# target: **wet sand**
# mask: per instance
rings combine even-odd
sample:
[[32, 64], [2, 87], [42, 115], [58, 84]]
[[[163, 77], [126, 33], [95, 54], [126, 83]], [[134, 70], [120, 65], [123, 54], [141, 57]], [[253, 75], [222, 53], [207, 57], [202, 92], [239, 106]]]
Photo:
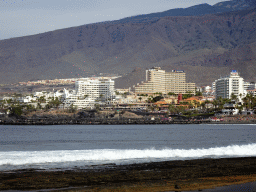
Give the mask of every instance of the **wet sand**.
[[202, 190], [221, 186], [248, 183], [256, 181], [256, 157], [246, 157], [242, 158], [205, 159], [194, 160], [157, 162], [136, 164], [124, 165], [119, 165], [111, 164], [98, 166], [91, 166], [83, 169], [61, 170], [57, 169], [53, 170], [36, 170], [32, 169], [18, 170], [6, 172], [0, 172], [0, 191], [9, 190], [23, 190], [27, 191], [31, 190], [54, 189], [60, 191], [185, 191]]

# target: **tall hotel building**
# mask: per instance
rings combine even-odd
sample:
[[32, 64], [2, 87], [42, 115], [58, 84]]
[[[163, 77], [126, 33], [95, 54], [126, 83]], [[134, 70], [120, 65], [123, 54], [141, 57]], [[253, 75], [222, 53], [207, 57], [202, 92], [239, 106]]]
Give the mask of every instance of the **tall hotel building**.
[[78, 107], [78, 109], [90, 107], [90, 108], [94, 108], [94, 104], [96, 103], [96, 100], [107, 101], [112, 99], [115, 93], [114, 92], [114, 81], [110, 79], [93, 79], [85, 78], [85, 79], [78, 81], [75, 82], [75, 88], [74, 92], [70, 94], [66, 91], [64, 96], [65, 100], [64, 103], [66, 107], [68, 107], [72, 104]]
[[146, 82], [142, 82], [142, 84], [138, 84], [137, 86], [134, 86], [135, 93], [151, 94], [153, 93], [160, 92], [164, 94], [168, 94], [170, 92], [177, 94], [181, 93], [184, 94], [188, 92], [192, 92], [192, 94], [195, 94], [195, 83], [186, 83], [186, 74], [182, 71], [178, 71], [172, 70], [172, 72], [167, 72], [159, 67], [154, 67], [146, 71]]
[[245, 95], [244, 88], [244, 80], [243, 78], [239, 76], [238, 72], [236, 70], [232, 70], [232, 71], [230, 74], [230, 76], [221, 78], [215, 81], [215, 90], [216, 98], [220, 97], [224, 98], [231, 99], [231, 95], [232, 93], [241, 99]]

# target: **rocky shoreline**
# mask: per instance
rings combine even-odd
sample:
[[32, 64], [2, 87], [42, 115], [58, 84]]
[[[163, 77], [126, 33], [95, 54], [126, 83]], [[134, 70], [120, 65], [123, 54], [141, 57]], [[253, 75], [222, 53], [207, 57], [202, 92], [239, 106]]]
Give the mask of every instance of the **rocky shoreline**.
[[256, 115], [241, 115], [231, 116], [217, 117], [209, 115], [204, 115], [192, 117], [189, 117], [181, 115], [168, 115], [165, 113], [138, 113], [131, 111], [126, 111], [122, 114], [123, 113], [115, 113], [112, 111], [105, 111], [97, 112], [96, 110], [88, 111], [84, 111], [76, 113], [68, 113], [61, 111], [56, 110], [56, 111], [41, 112], [37, 112], [24, 116], [9, 116], [7, 115], [0, 117], [0, 125], [73, 125], [77, 124], [86, 125], [107, 125], [130, 124], [256, 124]]
[[0, 125], [122, 125], [151, 124], [256, 124], [256, 120], [235, 120], [215, 121], [207, 119], [203, 120], [191, 120], [187, 119], [179, 120], [165, 120], [157, 119], [153, 120], [147, 119], [132, 118], [112, 119], [91, 118], [83, 119], [61, 118], [48, 118], [28, 119], [30, 118], [24, 119], [18, 119], [9, 118], [0, 120]]
[[[54, 169], [50, 170], [42, 170], [28, 169], [0, 172], [0, 190], [22, 190], [59, 189], [59, 191], [100, 191], [104, 189], [104, 191], [179, 191], [200, 190], [220, 186], [236, 184], [256, 181], [256, 157], [242, 157], [239, 158], [205, 159], [200, 159], [194, 160], [157, 162], [123, 165], [108, 164], [91, 166], [86, 168], [78, 168], [67, 170]], [[120, 190], [125, 188], [127, 190]]]
[[104, 121], [98, 120], [100, 121], [95, 120], [87, 121], [78, 121], [74, 120], [68, 121], [64, 120], [58, 121], [31, 121], [27, 120], [29, 121], [7, 121], [9, 122], [4, 121], [0, 122], [0, 125], [130, 125], [149, 124], [147, 125], [154, 124], [256, 124], [256, 121], [229, 121], [227, 122], [223, 121], [219, 122], [209, 121], [172, 121], [168, 122], [158, 121], [149, 121], [137, 120], [133, 120], [119, 121], [121, 120], [113, 121]]

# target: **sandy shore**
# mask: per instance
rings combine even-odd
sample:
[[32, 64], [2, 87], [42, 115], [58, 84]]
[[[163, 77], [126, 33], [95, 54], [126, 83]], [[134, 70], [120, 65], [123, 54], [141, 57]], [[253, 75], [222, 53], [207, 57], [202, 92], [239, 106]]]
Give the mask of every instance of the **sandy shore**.
[[203, 159], [196, 160], [176, 161], [156, 162], [148, 163], [125, 165], [118, 165], [112, 164], [97, 166], [92, 166], [85, 169], [59, 170], [57, 169], [49, 171], [43, 170], [18, 170], [6, 172], [0, 172], [0, 191], [9, 190], [27, 190], [54, 189], [58, 189], [58, 191], [187, 191], [207, 189], [221, 186], [238, 184], [252, 182], [256, 181], [256, 157], [248, 157], [244, 158]]

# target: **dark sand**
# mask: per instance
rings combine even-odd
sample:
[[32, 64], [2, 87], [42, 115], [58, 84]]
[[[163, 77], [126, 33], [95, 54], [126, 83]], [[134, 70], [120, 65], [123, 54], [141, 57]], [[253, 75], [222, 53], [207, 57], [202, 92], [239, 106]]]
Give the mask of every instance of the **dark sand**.
[[[11, 172], [0, 172], [0, 191], [9, 190], [23, 190], [27, 191], [32, 190], [58, 189], [58, 191], [193, 191], [204, 190], [222, 186], [231, 185], [237, 189], [232, 191], [238, 191], [239, 185], [254, 186], [255, 189], [256, 173], [256, 157], [247, 157], [244, 158], [203, 159], [195, 160], [158, 162], [126, 165], [116, 165], [112, 164], [99, 166], [93, 166], [87, 169], [59, 170], [50, 171], [40, 170], [18, 170]], [[256, 191], [252, 189], [246, 191]], [[239, 184], [237, 187], [233, 184]], [[222, 187], [220, 190], [225, 191]], [[218, 188], [212, 191], [215, 192]], [[210, 189], [208, 192], [212, 192]]]

